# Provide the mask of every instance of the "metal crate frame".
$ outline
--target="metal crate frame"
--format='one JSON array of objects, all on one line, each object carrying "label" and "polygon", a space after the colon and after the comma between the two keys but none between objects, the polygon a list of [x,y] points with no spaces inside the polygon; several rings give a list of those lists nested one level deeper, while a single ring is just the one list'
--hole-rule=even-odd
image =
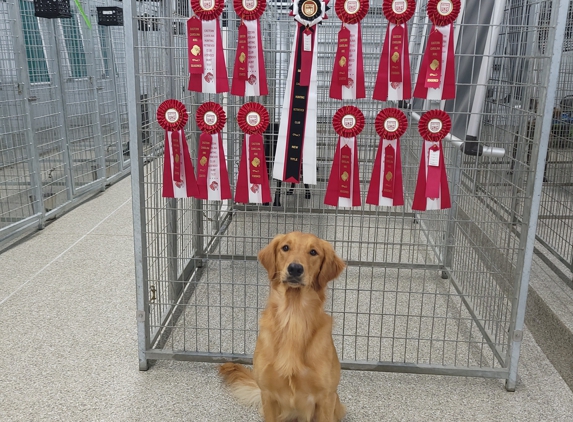
[{"label": "metal crate frame", "polygon": [[[529,278],[549,134],[569,1],[525,2],[518,0],[478,2],[473,13],[455,27],[459,53],[477,26],[470,18],[490,12],[486,41],[481,54],[461,52],[458,64],[470,63],[471,70],[462,86],[482,101],[465,108],[461,99],[444,104],[412,101],[408,110],[410,129],[403,139],[405,196],[412,198],[419,152],[415,117],[428,108],[445,107],[453,117],[454,127],[445,151],[453,200],[452,210],[412,213],[409,206],[388,210],[365,206],[350,210],[326,207],[321,202],[335,140],[329,118],[344,103],[328,100],[326,79],[336,47],[331,41],[340,25],[333,13],[319,29],[319,100],[322,112],[318,121],[319,184],[311,189],[312,199],[306,201],[302,187],[296,187],[281,207],[160,198],[163,133],[154,121],[142,123],[139,108],[144,94],[151,114],[164,99],[177,98],[187,105],[191,119],[186,128],[192,156],[196,160],[194,112],[203,101],[217,101],[227,109],[228,122],[223,135],[233,187],[241,136],[233,117],[244,99],[225,95],[205,95],[186,92],[185,39],[172,26],[188,19],[180,7],[175,14],[170,5],[157,5],[152,12],[158,21],[158,32],[138,33],[137,18],[150,7],[135,1],[124,2],[128,71],[134,77],[128,87],[130,125],[140,129],[131,133],[130,146],[134,158],[132,177],[136,266],[139,369],[146,370],[152,358],[217,362],[234,361],[250,363],[257,331],[257,315],[264,305],[267,286],[266,274],[256,264],[256,252],[277,232],[295,229],[312,231],[332,242],[349,267],[344,275],[333,283],[327,307],[335,319],[334,337],[343,368],[502,378],[508,390],[515,390]],[[266,66],[269,73],[269,95],[257,99],[269,108],[272,123],[278,121],[294,22],[288,16],[288,3],[270,3],[262,19]],[[370,93],[384,33],[382,11],[372,5],[363,27],[368,96]],[[371,125],[376,112],[389,105],[365,99],[353,102],[365,112],[368,128],[359,136],[362,190],[367,182],[377,141]],[[429,25],[421,4],[410,26],[413,71],[417,69]],[[224,35],[228,69],[233,64],[237,17],[228,12]],[[526,67],[501,81],[494,65],[499,60],[502,68],[516,58]],[[528,120],[536,122],[531,149],[523,148]],[[550,22],[540,22],[541,6],[552,4]],[[542,32],[547,35],[544,49],[531,47]],[[477,148],[478,155],[462,155],[460,146]],[[499,100],[507,92],[512,94],[510,106]],[[515,138],[520,141],[515,155],[510,152]],[[534,111],[526,107],[534,98],[539,105]],[[146,131],[151,141],[141,142]]]}]

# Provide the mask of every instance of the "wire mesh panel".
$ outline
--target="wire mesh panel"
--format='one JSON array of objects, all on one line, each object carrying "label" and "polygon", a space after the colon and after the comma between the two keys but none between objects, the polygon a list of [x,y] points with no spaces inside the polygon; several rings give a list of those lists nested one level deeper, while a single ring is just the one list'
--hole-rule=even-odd
[{"label": "wire mesh panel", "polygon": [[[456,65],[460,70],[457,99],[445,102],[416,100],[403,104],[410,125],[401,142],[406,206],[393,208],[364,205],[364,195],[368,189],[379,139],[373,121],[382,108],[399,105],[371,100],[387,23],[379,4],[372,4],[362,26],[367,99],[335,101],[328,94],[340,22],[333,12],[318,28],[317,185],[273,184],[274,203],[259,205],[193,199],[169,199],[161,197],[164,134],[154,118],[159,103],[172,97],[186,104],[190,118],[186,128],[192,158],[196,164],[199,132],[193,119],[198,106],[207,100],[220,103],[228,115],[223,137],[233,191],[237,175],[243,137],[235,119],[240,106],[250,100],[259,101],[269,109],[271,124],[264,137],[272,152],[276,140],[295,23],[288,15],[289,2],[269,2],[261,20],[269,96],[246,99],[225,94],[214,95],[189,93],[185,33],[182,29],[190,13],[186,0],[169,5],[131,1],[125,4],[128,50],[128,71],[135,75],[128,89],[134,104],[129,121],[140,129],[131,137],[131,149],[137,151],[137,164],[133,179],[136,240],[141,369],[147,369],[147,359],[168,358],[215,361],[234,359],[249,362],[254,349],[259,313],[264,308],[268,291],[267,275],[256,261],[257,252],[277,234],[296,230],[310,232],[330,241],[349,267],[331,286],[327,306],[335,321],[333,337],[343,367],[364,369],[513,378],[521,340],[523,295],[527,290],[526,232],[532,227],[528,218],[537,211],[531,200],[536,175],[535,159],[542,145],[539,133],[526,135],[528,121],[542,126],[542,109],[549,94],[547,87],[558,14],[542,15],[547,5],[559,6],[559,2],[485,1],[466,4],[455,27]],[[413,213],[411,205],[423,146],[416,124],[425,110],[445,108],[453,120],[453,130],[444,147],[453,208]],[[362,110],[368,123],[358,138],[362,206],[349,209],[323,205],[337,139],[331,123],[334,113],[344,104],[354,104]],[[409,28],[412,75],[414,82],[431,26],[425,11],[425,2],[421,2]],[[239,21],[228,3],[221,22],[228,72],[232,74]],[[546,49],[539,42],[542,33],[547,34]]]},{"label": "wire mesh panel", "polygon": [[102,156],[101,146],[98,142],[101,128],[98,119],[98,113],[94,78],[96,69],[88,65],[88,57],[94,57],[86,37],[82,38],[80,31],[80,17],[78,11],[72,11],[71,18],[61,20],[62,37],[59,41],[58,49],[62,53],[60,57],[61,72],[64,79],[65,87],[64,91],[66,108],[65,114],[68,125],[67,134],[70,151],[71,175],[74,188],[76,189],[100,179],[103,175],[102,162],[97,158]]},{"label": "wire mesh panel", "polygon": [[560,267],[565,266],[565,270],[573,271],[573,243],[571,239],[573,235],[573,165],[573,106],[573,9],[570,5],[568,13],[561,65],[555,102],[547,155],[545,159],[545,170],[538,229],[537,234],[539,242],[548,249],[557,260]]},{"label": "wire mesh panel", "polygon": [[28,219],[37,213],[34,207],[35,188],[38,182],[31,177],[32,164],[29,150],[28,125],[26,119],[28,112],[24,96],[22,94],[23,86],[18,84],[18,71],[17,60],[23,60],[21,52],[15,51],[12,39],[17,17],[14,12],[14,4],[2,3],[0,7],[0,93],[2,99],[0,106],[0,230]]}]

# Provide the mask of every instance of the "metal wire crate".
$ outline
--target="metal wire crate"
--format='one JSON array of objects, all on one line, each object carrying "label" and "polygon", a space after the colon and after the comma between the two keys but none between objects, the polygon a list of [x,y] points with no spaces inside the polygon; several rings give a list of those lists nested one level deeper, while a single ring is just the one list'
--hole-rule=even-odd
[{"label": "metal wire crate", "polygon": [[[149,359],[180,359],[222,362],[230,359],[250,363],[257,334],[257,321],[268,291],[267,275],[256,262],[256,254],[276,234],[294,230],[309,231],[331,242],[348,264],[347,270],[331,285],[327,308],[335,319],[334,340],[343,368],[505,378],[507,390],[515,389],[528,281],[541,190],[545,152],[555,94],[554,73],[558,73],[567,12],[568,1],[493,1],[465,2],[456,29],[458,81],[458,98],[442,103],[417,100],[408,103],[409,130],[401,140],[406,206],[392,209],[365,205],[347,210],[323,205],[323,198],[337,139],[330,120],[340,106],[351,103],[362,109],[368,124],[359,137],[361,192],[366,192],[378,141],[372,122],[382,108],[397,105],[370,100],[386,27],[380,4],[372,4],[362,26],[367,99],[341,102],[327,97],[339,21],[333,12],[319,29],[318,123],[318,184],[310,187],[310,199],[302,186],[282,187],[281,206],[240,205],[232,202],[161,198],[163,131],[153,119],[142,123],[139,108],[145,104],[151,117],[164,99],[175,98],[186,104],[190,117],[186,130],[192,159],[196,161],[198,133],[192,118],[201,103],[214,100],[225,108],[228,119],[223,135],[232,188],[236,179],[242,138],[235,117],[240,106],[248,100],[224,94],[206,95],[187,92],[186,36],[176,29],[188,19],[188,8],[124,2],[128,71],[133,77],[128,87],[131,126],[140,128],[132,133],[130,147],[134,156],[133,189],[140,369],[147,369]],[[451,115],[454,126],[445,148],[453,205],[450,210],[417,213],[410,210],[422,143],[415,127],[421,113],[431,108],[443,108]],[[286,2],[269,2],[262,20],[269,95],[255,99],[267,107],[274,125],[279,121],[294,25]],[[409,28],[414,82],[430,25],[421,1]],[[228,69],[234,64],[238,19],[229,9],[222,31]],[[155,17],[158,31],[138,31],[138,17],[146,13]],[[527,136],[527,122],[536,122],[533,136]]]}]

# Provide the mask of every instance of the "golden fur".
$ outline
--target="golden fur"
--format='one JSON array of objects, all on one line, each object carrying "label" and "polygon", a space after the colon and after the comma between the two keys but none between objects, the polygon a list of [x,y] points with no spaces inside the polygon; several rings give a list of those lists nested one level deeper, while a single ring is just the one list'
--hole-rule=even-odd
[{"label": "golden fur", "polygon": [[346,264],[337,256],[329,243],[311,234],[294,232],[284,235],[278,235],[258,255],[259,260],[268,272],[271,287],[267,305],[261,316],[259,323],[260,330],[255,349],[252,371],[242,365],[231,363],[223,364],[219,369],[220,374],[233,393],[243,404],[261,406],[265,422],[285,422],[289,421],[310,422],[339,422],[346,412],[338,397],[337,388],[340,378],[340,365],[332,338],[332,318],[323,311],[327,282],[339,277]]}]

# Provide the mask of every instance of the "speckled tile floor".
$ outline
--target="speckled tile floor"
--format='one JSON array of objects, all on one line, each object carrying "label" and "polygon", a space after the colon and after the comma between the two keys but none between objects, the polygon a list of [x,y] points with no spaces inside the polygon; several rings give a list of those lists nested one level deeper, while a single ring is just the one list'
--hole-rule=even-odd
[{"label": "speckled tile floor", "polygon": [[[138,369],[135,316],[135,293],[130,191],[130,179],[126,178],[101,195],[49,225],[46,229],[0,255],[0,421],[261,421],[256,412],[237,405],[220,383],[213,364],[161,361],[142,373]],[[516,393],[507,393],[501,381],[489,379],[343,371],[339,395],[348,408],[347,421],[570,421],[573,413],[573,394],[526,330],[519,370],[520,377]]]}]

